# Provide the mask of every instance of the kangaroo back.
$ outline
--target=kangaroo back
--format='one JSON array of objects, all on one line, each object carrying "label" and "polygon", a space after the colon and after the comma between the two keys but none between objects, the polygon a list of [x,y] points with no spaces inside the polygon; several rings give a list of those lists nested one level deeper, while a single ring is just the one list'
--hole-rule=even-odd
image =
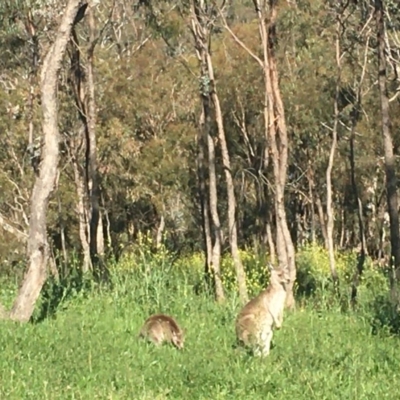
[{"label": "kangaroo back", "polygon": [[172,344],[179,349],[182,349],[184,346],[184,333],[174,318],[170,316],[163,314],[156,314],[151,316],[146,320],[141,329],[139,333],[139,337],[146,338],[151,341],[156,345],[160,345],[164,342],[168,342]]}]

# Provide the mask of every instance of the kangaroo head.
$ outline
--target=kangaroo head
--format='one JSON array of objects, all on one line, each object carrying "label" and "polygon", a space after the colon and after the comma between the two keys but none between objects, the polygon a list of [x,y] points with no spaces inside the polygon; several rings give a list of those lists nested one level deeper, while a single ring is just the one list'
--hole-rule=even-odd
[{"label": "kangaroo head", "polygon": [[173,345],[179,349],[183,349],[184,347],[184,333],[182,332],[178,332],[174,331],[172,334],[172,341]]},{"label": "kangaroo head", "polygon": [[270,272],[270,284],[273,286],[282,286],[285,291],[287,286],[290,282],[290,279],[285,269],[279,268],[281,269],[277,269],[272,266],[272,264],[268,265]]}]

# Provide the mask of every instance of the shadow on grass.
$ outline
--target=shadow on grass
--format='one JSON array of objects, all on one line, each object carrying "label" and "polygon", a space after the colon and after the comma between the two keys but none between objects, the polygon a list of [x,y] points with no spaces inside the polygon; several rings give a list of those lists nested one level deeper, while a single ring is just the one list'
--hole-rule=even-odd
[{"label": "shadow on grass", "polygon": [[86,297],[92,292],[95,287],[103,287],[112,288],[113,284],[111,279],[110,272],[103,259],[99,257],[94,260],[94,267],[92,272],[84,273],[77,263],[72,262],[68,269],[68,273],[64,275],[60,275],[59,280],[52,276],[47,279],[41,293],[40,301],[38,305],[37,309],[31,319],[31,323],[39,323],[44,320],[55,316],[60,309],[64,309],[63,304],[75,297]]},{"label": "shadow on grass", "polygon": [[74,269],[69,275],[58,280],[53,277],[48,278],[42,290],[40,303],[37,310],[34,314],[31,320],[32,323],[39,323],[49,318],[54,317],[60,309],[63,309],[62,304],[75,297],[84,295],[85,293],[89,294],[93,287],[93,277],[87,274],[83,274],[80,270]]}]

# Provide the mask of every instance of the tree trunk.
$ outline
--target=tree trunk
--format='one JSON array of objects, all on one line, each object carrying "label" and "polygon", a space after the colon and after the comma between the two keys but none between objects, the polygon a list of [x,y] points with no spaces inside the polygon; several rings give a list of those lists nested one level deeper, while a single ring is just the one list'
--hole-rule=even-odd
[{"label": "tree trunk", "polygon": [[28,134],[28,144],[27,149],[29,154],[32,167],[36,176],[37,176],[39,171],[38,168],[40,160],[40,148],[34,137],[34,113],[36,96],[35,95],[35,89],[37,86],[37,75],[40,56],[40,46],[35,24],[33,20],[32,12],[28,11],[24,19],[24,23],[27,35],[29,39],[27,42],[29,43],[31,54],[31,68],[29,74],[29,93],[26,110],[27,108]]},{"label": "tree trunk", "polygon": [[210,87],[211,83],[208,60],[209,42],[209,32],[205,22],[207,15],[202,3],[192,0],[190,10],[191,31],[195,42],[195,47],[200,65],[201,75],[201,97],[203,110],[200,123],[202,127],[202,134],[200,143],[204,141],[208,151],[209,205],[209,211],[211,216],[212,232],[214,242],[212,248],[210,266],[213,273],[215,285],[215,294],[217,302],[221,302],[225,299],[222,282],[220,267],[221,251],[222,233],[218,210],[217,176],[216,171],[215,148],[214,139],[212,136],[212,118],[213,116],[211,92]]},{"label": "tree trunk", "polygon": [[[286,304],[288,308],[294,308],[295,304],[294,293],[293,289],[296,278],[295,251],[287,220],[284,197],[285,197],[285,189],[287,173],[288,145],[288,137],[284,109],[279,87],[279,82],[273,46],[274,38],[269,41],[271,45],[269,59],[270,57],[271,79],[276,110],[276,118],[279,136],[279,178],[280,180],[277,200],[279,212],[279,223],[281,227],[286,252],[287,262],[286,266],[290,278],[290,282],[286,289],[287,293]],[[274,33],[275,27],[276,14],[273,18],[271,15],[270,31]],[[271,12],[272,16],[276,13],[276,9],[272,8]]]},{"label": "tree trunk", "polygon": [[[345,243],[347,240],[346,223],[347,219],[347,215],[344,204],[342,204],[340,216],[340,220],[341,224],[340,225],[340,229],[339,248],[341,249],[345,248]],[[328,251],[329,249],[329,244],[328,246]]]},{"label": "tree trunk", "polygon": [[161,215],[159,225],[157,229],[156,240],[156,248],[159,249],[162,243],[163,235],[165,227],[165,220],[164,215]]},{"label": "tree trunk", "polygon": [[192,0],[191,13],[192,31],[196,44],[196,49],[199,55],[201,61],[202,79],[204,83],[202,93],[202,98],[209,97],[212,103],[221,151],[227,189],[228,201],[228,234],[232,257],[235,267],[240,299],[244,304],[248,299],[245,272],[241,260],[238,247],[237,240],[236,203],[234,189],[234,185],[231,171],[230,160],[223,122],[223,118],[219,99],[216,88],[212,60],[210,51],[211,38],[211,34],[208,27],[211,22],[211,15],[207,15],[207,9],[202,1]]},{"label": "tree trunk", "polygon": [[[72,164],[77,195],[77,210],[79,225],[79,233],[83,254],[83,259],[82,272],[86,273],[92,270],[92,263],[90,251],[89,235],[88,202],[85,178],[82,168],[79,163],[78,152],[74,143],[75,139],[71,138],[69,146],[71,150],[71,158]],[[86,131],[83,125],[78,136],[82,136],[82,132]]]},{"label": "tree trunk", "polygon": [[[89,44],[87,53],[86,70],[86,74],[81,64],[81,59],[82,51],[76,34],[74,30],[72,31],[71,74],[71,82],[75,100],[81,121],[84,126],[83,136],[85,140],[85,162],[86,168],[84,176],[84,195],[88,200],[83,203],[85,207],[85,212],[89,229],[86,234],[88,239],[84,239],[84,232],[82,228],[80,230],[81,241],[84,253],[84,261],[83,270],[87,272],[89,265],[98,278],[106,271],[99,271],[105,266],[97,262],[98,258],[100,243],[98,243],[99,235],[99,226],[102,222],[100,218],[99,203],[100,194],[97,161],[96,124],[97,114],[96,110],[94,76],[94,50],[97,43],[96,31],[94,15],[94,8],[90,7],[88,11],[89,27]],[[86,251],[86,242],[89,242],[90,263],[88,263]],[[101,236],[100,241],[104,244]],[[82,207],[82,201],[81,204],[77,207]]]},{"label": "tree trunk", "polygon": [[338,281],[338,277],[335,264],[334,245],[333,237],[334,223],[334,212],[332,202],[332,194],[331,173],[333,165],[334,154],[337,144],[337,133],[333,133],[333,137],[329,159],[328,166],[326,173],[327,193],[327,209],[326,207],[327,221],[326,227],[327,229],[327,241],[329,258],[329,262],[331,273],[332,278],[335,285],[336,285]]},{"label": "tree trunk", "polygon": [[390,126],[389,103],[386,82],[386,51],[385,38],[384,9],[382,0],[375,0],[375,15],[377,28],[379,72],[378,77],[381,107],[382,132],[383,138],[386,179],[387,199],[390,224],[391,258],[391,264],[393,267],[393,272],[390,276],[392,300],[397,304],[399,303],[397,285],[400,278],[400,242],[399,221],[398,208],[396,166],[393,147],[393,142],[390,130]]},{"label": "tree trunk", "polygon": [[49,248],[47,238],[47,211],[49,199],[56,181],[59,155],[59,141],[57,99],[57,80],[62,61],[74,22],[80,7],[85,3],[80,0],[70,0],[65,10],[54,42],[44,60],[41,73],[41,101],[43,113],[42,129],[44,137],[39,175],[36,179],[31,196],[31,212],[29,228],[28,249],[28,269],[21,287],[10,313],[10,318],[17,321],[26,322],[31,318],[36,303],[47,276],[47,264],[49,256]]},{"label": "tree trunk", "polygon": [[208,96],[207,97],[203,96],[203,106],[204,110],[207,140],[208,156],[209,191],[209,202],[212,224],[212,228],[214,240],[212,251],[211,265],[214,277],[215,285],[215,290],[216,300],[222,303],[225,299],[222,283],[220,265],[221,251],[221,243],[222,239],[221,232],[221,227],[218,210],[217,178],[215,160],[215,148],[214,141],[210,133],[211,125],[211,112],[209,105],[210,100]]},{"label": "tree trunk", "polygon": [[[105,226],[105,233],[103,236],[103,241],[104,249],[107,247],[107,250],[113,249],[113,246],[111,234],[111,223],[107,208],[106,207],[104,197],[102,193],[101,194],[101,203],[104,210]],[[104,231],[102,228],[102,232]],[[106,244],[104,244],[105,240]]]},{"label": "tree trunk", "polygon": [[315,210],[314,189],[314,182],[312,169],[311,164],[311,159],[309,162],[309,167],[307,175],[309,192],[310,206],[310,214],[311,222],[310,220],[311,232],[311,241],[314,245],[316,243],[315,226]]},{"label": "tree trunk", "polygon": [[232,257],[235,267],[240,299],[242,303],[248,302],[248,297],[245,272],[239,252],[237,240],[236,202],[234,188],[234,184],[231,171],[230,159],[223,122],[222,112],[216,88],[212,62],[210,53],[208,51],[206,54],[208,76],[210,80],[211,97],[214,107],[218,133],[219,142],[221,147],[222,161],[224,169],[227,188],[228,202],[228,234]]},{"label": "tree trunk", "polygon": [[[205,156],[207,143],[207,134],[205,126],[204,108],[200,120],[200,128],[197,137],[197,174],[198,180],[199,200],[201,209],[202,227],[205,249],[206,260],[205,261],[205,280],[208,285],[213,271],[212,266],[212,240],[210,216],[210,208],[208,198],[208,191],[206,177],[206,167]],[[220,301],[220,297],[224,295],[220,291],[222,288],[222,283],[217,284],[216,280],[214,280],[215,297],[217,301]],[[213,278],[220,279],[219,276]]]},{"label": "tree trunk", "polygon": [[332,131],[332,140],[328,164],[326,172],[327,198],[326,212],[327,218],[327,222],[326,226],[327,232],[327,240],[329,259],[331,274],[335,288],[338,283],[338,277],[335,264],[334,243],[333,237],[334,225],[334,210],[332,197],[332,172],[335,154],[337,146],[337,136],[339,117],[339,108],[338,104],[340,92],[341,73],[340,35],[341,23],[338,19],[336,34],[336,53],[337,73],[337,77],[335,90],[334,109],[334,123]]},{"label": "tree trunk", "polygon": [[[295,303],[293,289],[296,276],[295,254],[294,247],[287,221],[284,198],[287,171],[288,149],[288,137],[284,109],[280,91],[278,73],[276,64],[274,44],[276,40],[276,22],[277,14],[276,1],[269,0],[269,7],[268,18],[266,18],[266,5],[262,3],[258,0],[253,1],[258,18],[260,36],[263,48],[263,60],[261,64],[263,68],[264,76],[265,94],[264,115],[265,137],[271,151],[275,188],[276,236],[276,246],[278,259],[280,268],[286,270],[290,279],[290,283],[287,288],[286,306],[293,309]],[[268,29],[265,21],[268,20]]]},{"label": "tree trunk", "polygon": [[270,216],[265,225],[267,239],[269,250],[270,256],[270,260],[271,264],[275,265],[276,263],[276,253],[275,246],[273,238],[271,225],[270,218]]},{"label": "tree trunk", "polygon": [[326,224],[325,215],[321,199],[318,193],[316,191],[315,198],[315,203],[317,207],[318,215],[320,221],[321,231],[324,240],[325,248],[328,249],[328,244],[327,231]]},{"label": "tree trunk", "polygon": [[105,249],[105,242],[104,235],[103,222],[102,213],[99,208],[99,219],[97,231],[97,251],[100,256],[104,255]]},{"label": "tree trunk", "polygon": [[[62,220],[62,205],[60,197],[60,195],[58,192],[57,196],[58,210],[59,220],[60,238],[62,255],[61,270],[61,276],[65,276],[66,274],[66,270],[68,262],[68,255],[66,242],[65,225],[63,221]],[[59,176],[58,175],[57,180],[58,181],[59,180]],[[58,190],[58,188],[55,189]]]},{"label": "tree trunk", "polygon": [[367,62],[368,62],[369,38],[368,38],[365,49],[364,64],[359,83],[356,97],[351,116],[350,148],[350,153],[349,157],[350,159],[351,181],[353,192],[353,200],[357,205],[357,214],[359,229],[359,235],[360,251],[358,258],[357,267],[354,274],[352,283],[351,302],[354,308],[357,301],[357,292],[358,288],[364,268],[365,259],[368,253],[366,240],[364,220],[363,217],[363,208],[359,193],[356,177],[355,166],[355,137],[356,127],[360,117],[361,104],[362,100],[362,86],[365,75]]},{"label": "tree trunk", "polygon": [[99,252],[99,247],[97,242],[99,225],[101,224],[99,209],[99,200],[100,196],[98,170],[97,163],[96,123],[97,117],[95,94],[94,71],[94,50],[97,42],[94,10],[94,6],[88,10],[89,32],[89,43],[87,67],[87,91],[88,95],[87,106],[87,132],[88,136],[87,159],[87,174],[90,205],[90,250],[92,263],[96,264],[97,259]]},{"label": "tree trunk", "polygon": [[[81,124],[76,135],[66,142],[70,150],[70,156],[74,174],[74,178],[77,194],[77,209],[79,225],[79,234],[83,255],[83,259],[82,272],[86,274],[93,269],[90,247],[90,211],[88,181],[88,157],[89,152],[88,115],[86,101],[86,93],[84,83],[85,72],[81,62],[81,47],[74,27],[71,33],[72,37],[71,44],[70,61],[71,65],[70,72],[70,82]],[[84,156],[86,163],[86,169],[81,168],[81,152],[84,152]]]}]

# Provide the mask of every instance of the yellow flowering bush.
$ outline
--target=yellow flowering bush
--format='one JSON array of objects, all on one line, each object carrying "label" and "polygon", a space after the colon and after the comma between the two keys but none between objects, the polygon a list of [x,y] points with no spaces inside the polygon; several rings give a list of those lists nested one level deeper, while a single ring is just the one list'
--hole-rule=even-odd
[{"label": "yellow flowering bush", "polygon": [[[204,290],[207,286],[204,279],[205,256],[203,252],[197,252],[176,256],[163,243],[157,247],[151,235],[139,234],[137,240],[121,258],[118,262],[109,267],[116,272],[130,272],[139,271],[144,278],[154,271],[160,282],[166,279],[171,281],[175,279],[173,272],[177,272],[184,275],[186,282]],[[327,249],[317,244],[310,244],[298,249],[296,255],[297,277],[295,287],[297,294],[306,296],[311,295],[318,296],[331,292],[333,287]],[[269,271],[267,267],[268,255],[264,254],[259,254],[251,248],[245,248],[239,251],[246,275],[246,282],[249,294],[251,297],[257,294],[269,284]],[[358,290],[358,296],[363,302],[381,293],[388,293],[388,280],[382,268],[376,267],[367,257]],[[349,298],[354,273],[357,267],[357,254],[350,252],[336,252],[335,257],[336,266],[342,295]],[[222,282],[226,293],[237,293],[238,288],[235,268],[231,255],[227,253],[221,257],[221,272]]]},{"label": "yellow flowering bush", "polygon": [[[328,252],[324,247],[316,244],[310,244],[300,248],[296,255],[297,275],[297,289],[300,294],[311,294],[318,290],[322,290],[332,288],[332,283]],[[355,270],[357,261],[356,254],[350,253],[335,253],[335,264],[340,283],[351,284],[351,280]]]},{"label": "yellow flowering bush", "polygon": [[[262,256],[255,254],[255,252],[247,248],[248,249],[240,250],[240,255],[246,274],[246,283],[250,296],[259,293],[268,284],[269,274],[266,262],[267,260]],[[237,291],[238,288],[234,264],[230,254],[226,254],[222,259],[221,270],[222,279],[224,287],[227,292]]]},{"label": "yellow flowering bush", "polygon": [[174,264],[176,269],[182,270],[186,270],[198,273],[200,273],[204,272],[205,260],[205,254],[202,252],[196,252],[186,255],[184,255],[175,260]]},{"label": "yellow flowering bush", "polygon": [[153,238],[150,234],[144,234],[139,232],[136,242],[131,246],[129,250],[124,253],[118,262],[111,267],[117,272],[129,272],[134,270],[139,267],[144,267],[147,269],[160,267],[164,266],[172,261],[173,255],[162,242],[157,248]]}]

